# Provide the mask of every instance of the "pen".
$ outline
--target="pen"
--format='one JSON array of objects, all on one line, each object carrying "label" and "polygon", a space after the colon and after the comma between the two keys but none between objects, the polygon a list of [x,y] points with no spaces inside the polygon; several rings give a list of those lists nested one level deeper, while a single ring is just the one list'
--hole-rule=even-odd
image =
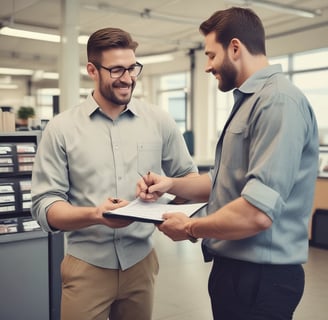
[{"label": "pen", "polygon": [[[144,175],[142,175],[139,171],[138,173],[141,178],[143,178],[143,179],[145,182],[146,184],[146,181],[144,177]],[[147,174],[148,177],[150,175],[150,171],[148,171]]]},{"label": "pen", "polygon": [[[146,179],[145,179],[144,175],[143,175],[139,172],[138,171],[139,176],[143,179],[146,185],[148,186]],[[147,172],[147,178],[150,174],[150,171]],[[145,192],[148,193],[148,187]]]},{"label": "pen", "polygon": [[120,199],[116,198],[109,197],[108,200],[109,200],[114,204],[120,203],[122,201]]}]

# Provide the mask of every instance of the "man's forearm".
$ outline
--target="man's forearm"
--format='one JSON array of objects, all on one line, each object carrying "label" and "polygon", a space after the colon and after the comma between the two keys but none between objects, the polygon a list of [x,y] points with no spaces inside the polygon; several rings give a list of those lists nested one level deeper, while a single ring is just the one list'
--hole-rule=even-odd
[{"label": "man's forearm", "polygon": [[57,201],[52,204],[48,210],[47,215],[47,219],[49,224],[52,228],[64,231],[76,230],[82,228],[92,225],[97,223],[97,207],[75,207],[68,203],[64,201]]},{"label": "man's forearm", "polygon": [[169,191],[171,193],[185,199],[195,201],[207,201],[209,197],[211,189],[211,181],[207,173],[200,175],[189,175],[185,177],[176,178],[172,178],[173,184]]}]

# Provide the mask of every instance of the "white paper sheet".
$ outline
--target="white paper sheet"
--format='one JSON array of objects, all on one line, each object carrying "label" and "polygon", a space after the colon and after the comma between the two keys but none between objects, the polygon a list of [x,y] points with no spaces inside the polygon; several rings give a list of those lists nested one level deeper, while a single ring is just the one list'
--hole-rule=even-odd
[{"label": "white paper sheet", "polygon": [[206,202],[202,203],[181,204],[177,204],[163,203],[163,200],[156,202],[145,202],[138,198],[127,205],[127,206],[110,211],[104,213],[104,217],[108,217],[125,218],[147,222],[153,222],[157,223],[165,220],[161,217],[164,213],[175,212],[183,212],[189,217],[196,213],[196,212],[207,204]]}]

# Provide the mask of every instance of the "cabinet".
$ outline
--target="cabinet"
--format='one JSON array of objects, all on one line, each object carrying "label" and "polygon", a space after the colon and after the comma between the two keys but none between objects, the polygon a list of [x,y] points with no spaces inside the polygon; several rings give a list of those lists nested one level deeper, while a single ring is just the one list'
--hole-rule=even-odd
[{"label": "cabinet", "polygon": [[62,234],[49,234],[40,230],[39,226],[32,218],[30,213],[31,203],[31,174],[37,146],[41,138],[41,131],[27,131],[23,132],[5,133],[0,135],[0,257],[1,261],[0,268],[0,319],[51,320],[59,319],[61,286],[60,275],[60,265],[64,252],[64,242]]},{"label": "cabinet", "polygon": [[[314,198],[312,210],[312,218],[318,208],[319,209],[328,211],[328,196],[327,198],[328,192],[328,178],[326,178],[322,177],[322,178],[318,177],[316,184]],[[312,220],[311,218],[309,226],[309,238],[311,241],[312,237]]]}]

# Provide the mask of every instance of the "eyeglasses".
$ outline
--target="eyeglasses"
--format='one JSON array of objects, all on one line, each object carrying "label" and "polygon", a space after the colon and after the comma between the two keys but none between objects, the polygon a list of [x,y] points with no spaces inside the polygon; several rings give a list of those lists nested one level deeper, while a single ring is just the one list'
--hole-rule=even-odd
[{"label": "eyeglasses", "polygon": [[131,67],[126,68],[122,66],[116,66],[109,68],[105,67],[101,65],[97,65],[97,68],[102,68],[108,71],[109,71],[110,75],[111,78],[116,79],[121,78],[127,70],[131,77],[135,77],[139,76],[143,68],[143,66],[141,63],[137,62],[136,63],[136,64],[129,66]]}]

